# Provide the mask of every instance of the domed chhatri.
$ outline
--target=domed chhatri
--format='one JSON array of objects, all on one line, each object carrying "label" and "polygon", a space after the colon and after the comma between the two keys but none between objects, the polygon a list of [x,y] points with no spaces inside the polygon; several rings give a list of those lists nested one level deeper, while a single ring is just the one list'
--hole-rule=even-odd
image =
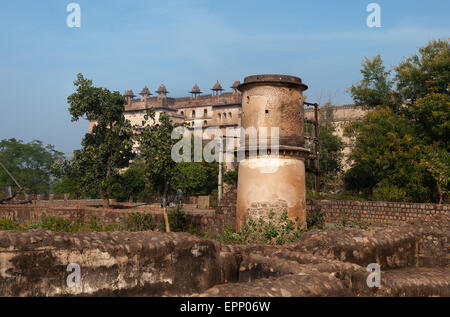
[{"label": "domed chhatri", "polygon": [[126,91],[123,96],[126,97],[131,97],[131,98],[135,97],[135,95],[132,90],[133,89],[130,89],[126,90]]},{"label": "domed chhatri", "polygon": [[143,96],[147,96],[151,95],[151,93],[148,87],[146,86],[141,90],[140,95]]},{"label": "domed chhatri", "polygon": [[158,99],[167,99],[167,96],[168,92],[164,84],[161,84],[157,91],[156,91],[158,94]]},{"label": "domed chhatri", "polygon": [[132,101],[135,96],[135,95],[132,90],[133,89],[130,89],[126,90],[126,91],[123,96],[125,97],[127,104],[131,104]]},{"label": "domed chhatri", "polygon": [[192,94],[192,98],[195,99],[196,99],[198,95],[202,93],[199,87],[196,82],[196,84],[193,87],[191,91],[189,92]]},{"label": "domed chhatri", "polygon": [[164,84],[161,84],[159,88],[157,88],[159,89],[155,91],[158,93],[165,93],[167,94],[168,92]]},{"label": "domed chhatri", "polygon": [[191,93],[202,93],[198,85],[196,84],[195,84],[190,92]]},{"label": "domed chhatri", "polygon": [[240,93],[238,89],[236,88],[240,85],[240,81],[239,80],[235,80],[233,84],[230,88],[232,88],[232,94],[235,95],[239,95]]},{"label": "domed chhatri", "polygon": [[238,87],[240,85],[240,81],[239,80],[235,80],[233,83],[233,84],[230,88],[234,89]]},{"label": "domed chhatri", "polygon": [[218,80],[217,80],[215,84],[211,90],[216,91],[220,91],[224,90]]},{"label": "domed chhatri", "polygon": [[213,95],[217,96],[224,90],[218,80],[217,80],[215,84],[211,90],[213,91]]},{"label": "domed chhatri", "polygon": [[151,95],[151,93],[147,86],[145,86],[141,91],[140,93],[141,97],[141,101],[145,102],[146,100],[147,102],[147,98]]}]

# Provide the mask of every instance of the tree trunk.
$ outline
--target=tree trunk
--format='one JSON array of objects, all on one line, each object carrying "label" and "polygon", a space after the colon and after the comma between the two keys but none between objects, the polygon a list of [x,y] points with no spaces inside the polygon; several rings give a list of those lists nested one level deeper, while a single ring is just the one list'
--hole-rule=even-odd
[{"label": "tree trunk", "polygon": [[165,224],[166,230],[166,232],[170,232],[170,227],[168,218],[167,213],[167,197],[168,187],[168,183],[166,182],[163,195],[163,212]]},{"label": "tree trunk", "polygon": [[129,197],[129,203],[133,203],[134,202],[134,198],[132,193]]},{"label": "tree trunk", "polygon": [[103,200],[103,207],[105,208],[109,208],[110,206],[109,202],[109,198],[107,194],[104,194],[103,197],[104,197]]}]

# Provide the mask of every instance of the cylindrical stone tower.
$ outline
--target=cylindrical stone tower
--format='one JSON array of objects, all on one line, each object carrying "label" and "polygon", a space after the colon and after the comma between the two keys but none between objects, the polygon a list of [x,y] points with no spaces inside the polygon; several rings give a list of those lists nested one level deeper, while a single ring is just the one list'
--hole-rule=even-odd
[{"label": "cylindrical stone tower", "polygon": [[[309,153],[304,147],[304,104],[302,92],[308,88],[298,77],[282,75],[257,75],[248,77],[237,87],[242,93],[242,115],[241,122],[242,128],[248,131],[253,128],[257,130],[260,144],[266,139],[270,150],[271,128],[279,128],[279,150],[278,155],[268,155],[263,152],[258,151],[257,155],[249,155],[249,143],[247,134],[245,144],[246,154],[245,159],[239,163],[237,210],[237,230],[250,218],[266,218],[270,211],[280,214],[287,209],[289,219],[294,221],[298,218],[306,229],[306,195],[305,166],[304,162]],[[267,134],[261,134],[259,128],[267,128]]]}]

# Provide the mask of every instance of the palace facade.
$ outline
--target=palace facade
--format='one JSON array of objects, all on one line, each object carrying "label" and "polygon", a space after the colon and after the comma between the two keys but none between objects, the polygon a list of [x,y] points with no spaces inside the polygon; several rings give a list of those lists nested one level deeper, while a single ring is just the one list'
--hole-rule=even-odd
[{"label": "palace facade", "polygon": [[[130,121],[132,125],[143,126],[147,124],[144,118],[147,108],[153,107],[155,110],[155,120],[158,121],[161,112],[166,112],[170,117],[173,122],[187,123],[190,130],[195,126],[200,126],[204,128],[212,127],[220,128],[224,136],[226,135],[225,128],[235,128],[240,126],[242,96],[237,87],[240,83],[237,79],[230,87],[230,91],[227,92],[218,81],[209,90],[212,92],[205,94],[196,83],[189,92],[192,95],[187,97],[173,98],[168,96],[169,92],[163,83],[153,94],[146,85],[140,92],[138,97],[135,95],[132,89],[125,90],[124,96],[127,102],[125,109],[125,117]],[[346,122],[350,121],[359,120],[364,116],[367,111],[355,105],[335,105],[320,107],[319,111],[323,111],[327,108],[332,108],[333,116],[332,114],[333,122],[336,128],[336,134],[342,138],[345,143],[344,155],[347,156],[351,149],[351,142],[343,136],[343,129]],[[314,110],[311,108],[305,108],[305,119],[314,119]],[[89,132],[96,123],[95,119],[89,122]]]}]

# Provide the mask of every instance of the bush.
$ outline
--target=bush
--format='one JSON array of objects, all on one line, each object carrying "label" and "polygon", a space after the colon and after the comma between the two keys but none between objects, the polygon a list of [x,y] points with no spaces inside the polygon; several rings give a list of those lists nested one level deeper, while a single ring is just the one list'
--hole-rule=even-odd
[{"label": "bush", "polygon": [[78,218],[74,223],[69,219],[65,219],[51,216],[47,217],[44,213],[41,215],[41,219],[39,223],[30,225],[32,228],[39,227],[44,229],[49,230],[60,232],[66,232],[73,233],[82,230],[84,224],[82,220]]},{"label": "bush", "polygon": [[340,230],[348,228],[354,228],[364,230],[369,230],[370,228],[371,223],[366,224],[362,223],[352,220],[347,220],[349,219],[345,216],[342,217],[336,221],[334,229]]},{"label": "bush", "polygon": [[214,189],[209,196],[209,198],[210,208],[215,209],[218,207],[218,190],[216,189]]},{"label": "bush", "polygon": [[27,230],[36,229],[40,228],[59,232],[63,232],[74,233],[80,231],[111,231],[119,229],[118,225],[109,225],[103,226],[99,220],[96,216],[91,216],[89,222],[85,223],[82,219],[78,219],[74,220],[51,216],[47,217],[44,212],[42,213],[39,221],[30,223],[20,223],[7,219],[0,219],[0,230]]},{"label": "bush", "polygon": [[307,230],[323,229],[324,227],[325,221],[325,217],[326,213],[324,212],[307,212],[307,218],[306,216],[307,224]]},{"label": "bush", "polygon": [[261,218],[257,220],[250,218],[246,224],[242,228],[239,232],[235,232],[229,227],[224,228],[222,234],[217,237],[220,242],[228,244],[230,243],[241,244],[257,243],[260,244],[274,244],[281,245],[288,242],[293,242],[297,240],[303,232],[301,228],[301,223],[298,218],[296,222],[289,219],[287,215],[287,211],[285,211],[277,217],[274,212],[271,211],[268,216],[268,222]]},{"label": "bush", "polygon": [[234,169],[236,170],[231,170],[224,173],[223,178],[223,182],[227,184],[237,186],[238,178],[238,168]]},{"label": "bush", "polygon": [[182,208],[178,207],[174,208],[176,209],[169,210],[167,214],[171,231],[174,232],[180,232],[187,231],[187,227],[186,216],[185,212]]},{"label": "bush", "polygon": [[103,231],[103,227],[101,223],[97,217],[98,216],[92,215],[90,217],[90,221],[88,225],[89,232],[90,231]]},{"label": "bush", "polygon": [[410,199],[407,194],[405,190],[394,185],[388,185],[383,184],[378,186],[374,189],[373,194],[372,196],[374,200],[389,201],[397,202],[406,201],[410,201]]},{"label": "bush", "polygon": [[8,219],[4,218],[6,219],[0,219],[0,230],[18,230],[20,229],[20,225],[18,222]]},{"label": "bush", "polygon": [[129,231],[144,231],[153,230],[154,228],[154,220],[152,215],[148,213],[141,213],[135,212],[137,213],[133,213],[127,217],[125,221],[124,230]]}]

